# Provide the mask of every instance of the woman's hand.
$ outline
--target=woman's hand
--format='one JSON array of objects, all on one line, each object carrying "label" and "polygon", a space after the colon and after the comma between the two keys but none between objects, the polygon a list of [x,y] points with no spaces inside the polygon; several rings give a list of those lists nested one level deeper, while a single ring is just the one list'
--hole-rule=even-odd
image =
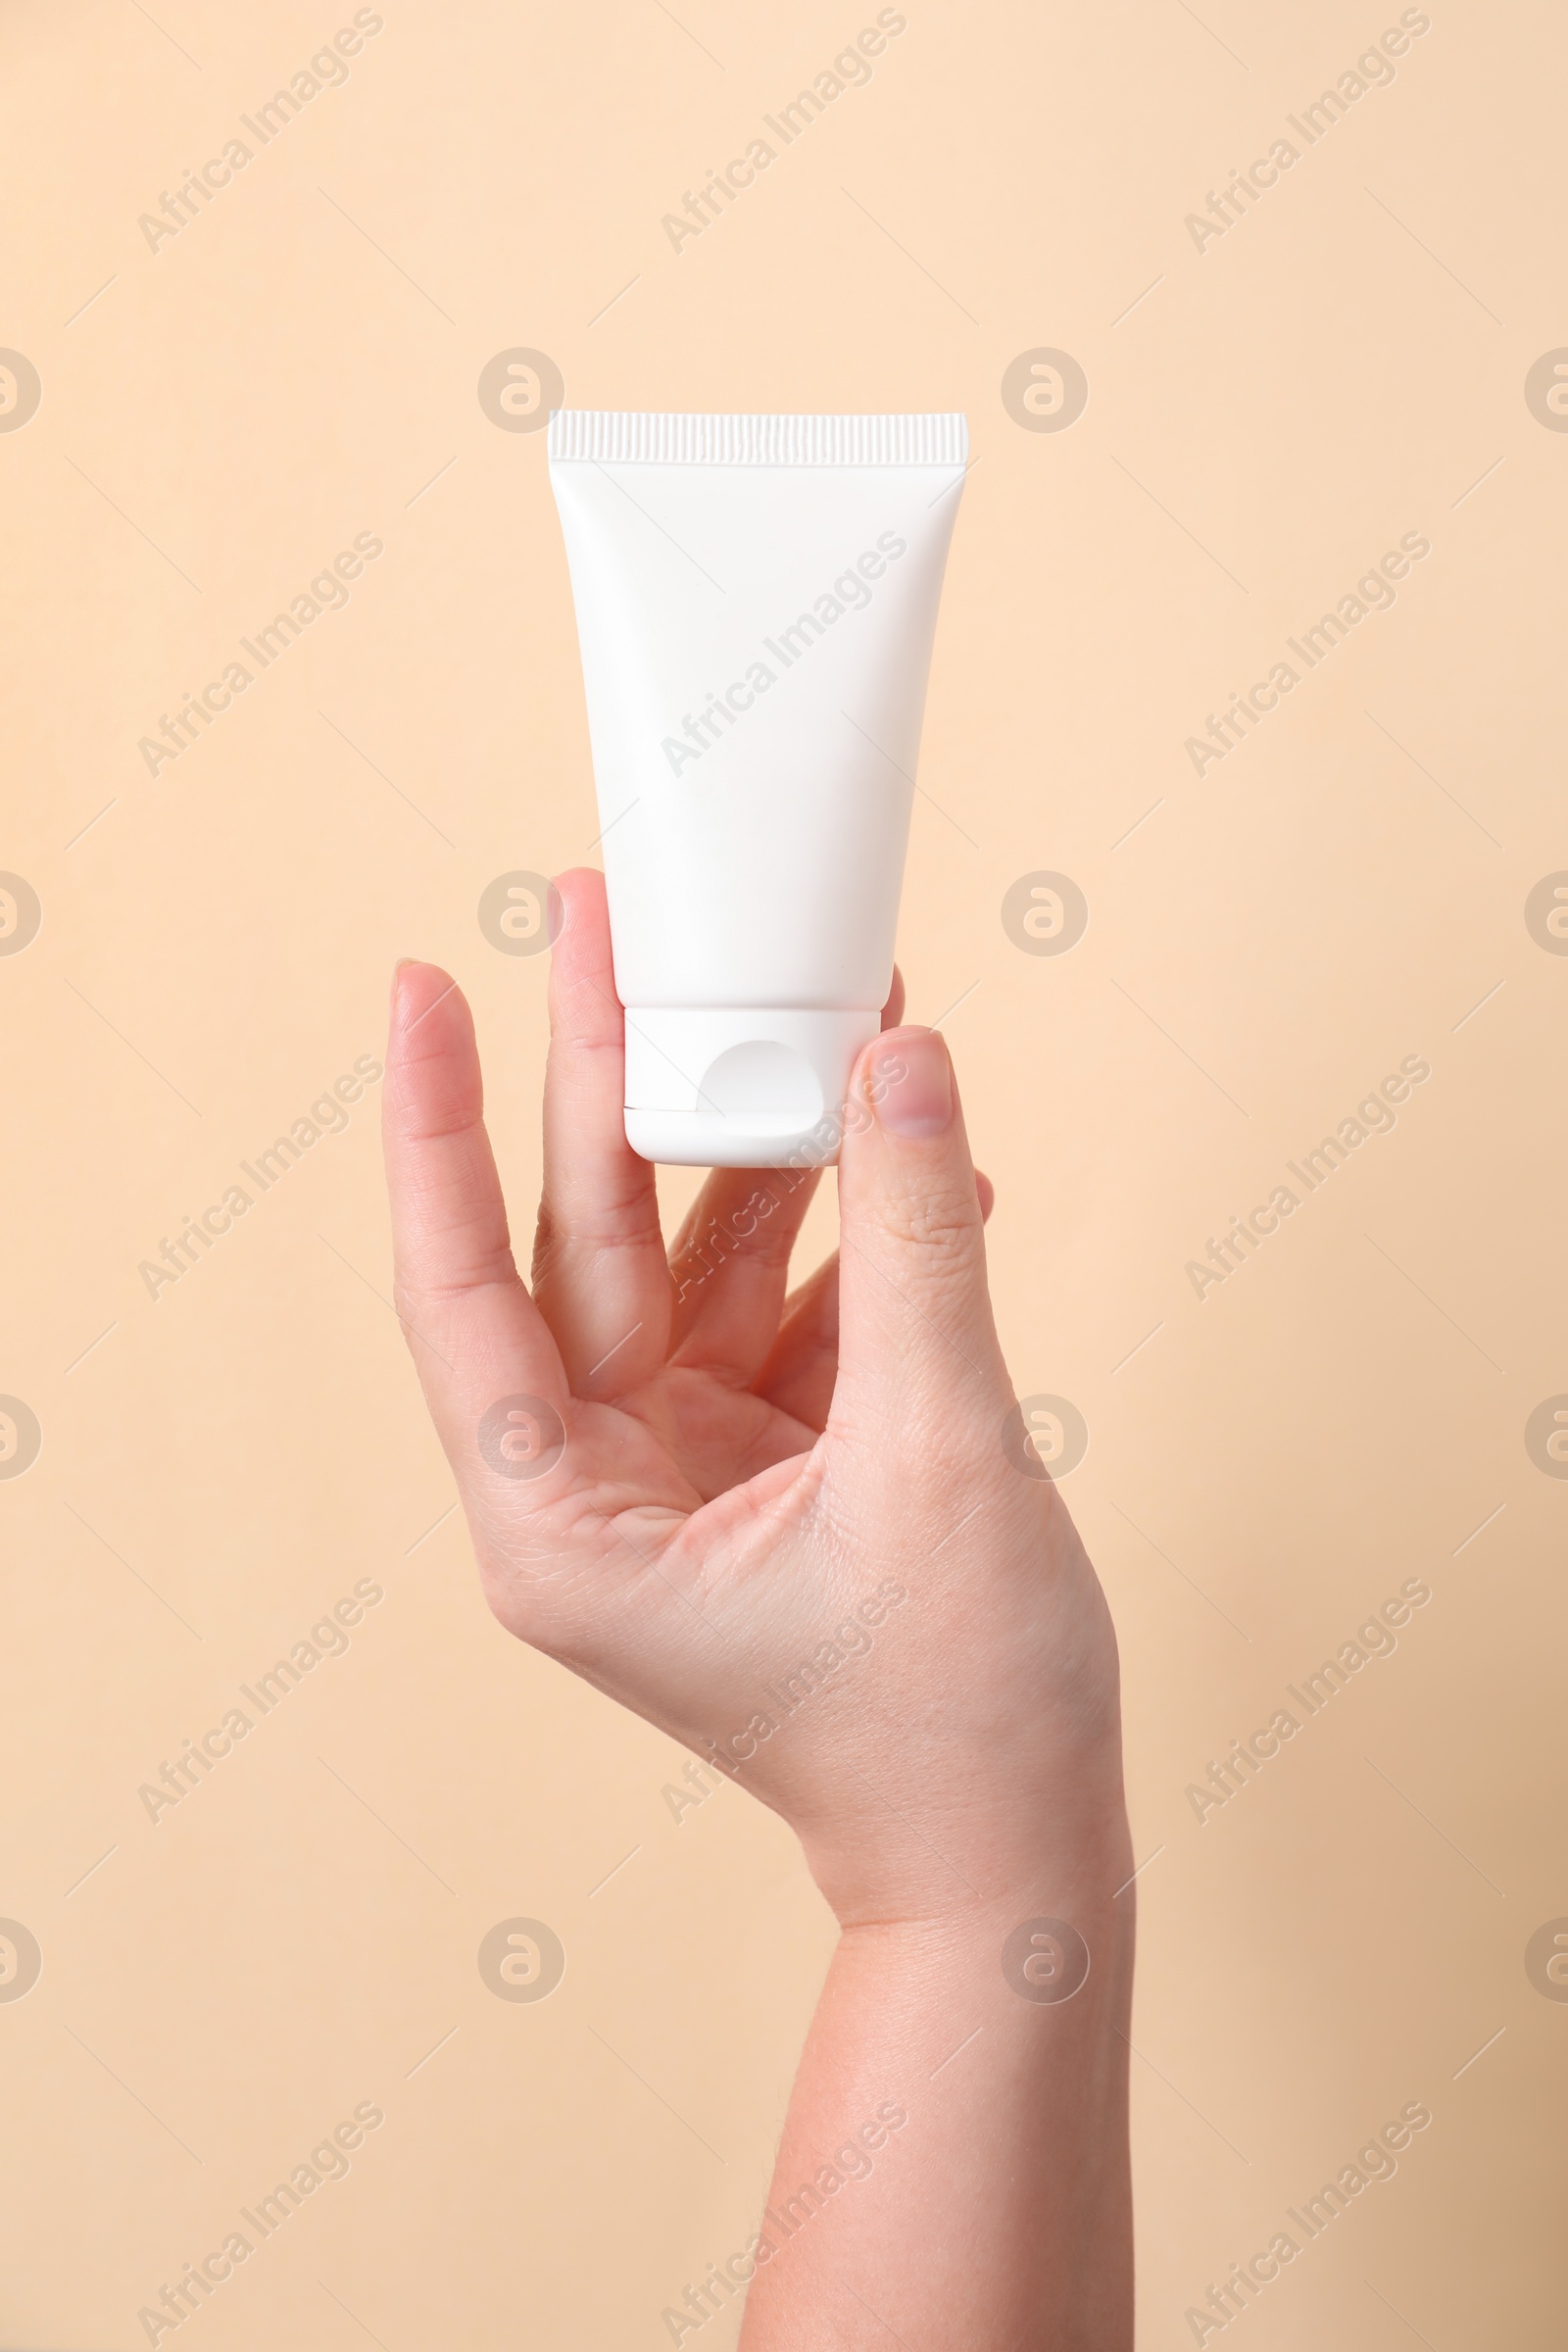
[{"label": "woman's hand", "polygon": [[502,1622],[735,1776],[793,1823],[841,1920],[944,1912],[1028,1884],[1040,1821],[1090,1769],[1102,1774],[1115,1722],[1115,1657],[1107,1612],[1054,1484],[1022,1473],[1003,1443],[1012,1399],[987,1298],[981,1206],[944,1042],[935,1032],[892,1028],[861,1057],[841,1155],[842,1252],[787,1298],[788,1254],[818,1178],[790,1171],[715,1170],[666,1259],[651,1168],[622,1135],[621,1030],[600,877],[584,870],[562,878],[545,1104],[545,1179],[529,1296],[514,1268],[502,1192],[481,1119],[481,1080],[469,1014],[454,984],[432,967],[405,963],[396,977],[385,1111],[400,1312],[467,1512],[487,1595]]},{"label": "woman's hand", "polygon": [[[622,1011],[613,989],[602,878],[581,870],[560,881],[544,1116],[544,1179],[530,1293],[518,1276],[488,1137],[471,1017],[454,983],[430,965],[401,965],[394,986],[384,1114],[400,1315],[464,1501],[488,1599],[503,1623],[737,1779],[789,1820],[852,1945],[878,1952],[879,1981],[844,1951],[816,2033],[867,2059],[878,2037],[854,2022],[913,1965],[923,1992],[897,2047],[924,2085],[923,2039],[958,2038],[971,2010],[998,2009],[997,2053],[1023,2036],[973,2125],[1010,2152],[1013,2185],[997,2197],[989,2226],[1008,2230],[1032,2131],[1049,2126],[1060,2161],[1062,2119],[1012,2112],[1036,2049],[1080,2053],[1065,2075],[1109,2158],[1075,2157],[1065,2211],[1080,2241],[1107,2201],[1125,2219],[1119,2053],[1102,2046],[1125,2007],[1131,1930],[1115,1891],[1130,1871],[1121,1789],[1115,1641],[1102,1595],[1055,1487],[1024,1448],[986,1290],[982,1206],[945,1042],[933,1031],[892,1026],[860,1056],[846,1108],[838,1177],[842,1251],[787,1297],[789,1253],[817,1178],[791,1171],[715,1170],[667,1256],[651,1169],[622,1133]],[[1068,1921],[1091,1954],[1090,1984],[1061,2006],[1017,1993],[1004,1974],[1003,1945],[1021,1922]],[[814,2256],[779,2304],[776,2260],[759,2250],[751,2325],[781,2329],[748,2343],[805,2342],[829,2312]],[[1066,2264],[1105,2260],[1089,2242],[1040,2251],[1019,2255],[998,2317],[1031,2313]],[[808,2060],[779,2176],[837,2094]],[[902,2254],[876,2239],[906,2285],[936,2247]],[[861,2341],[842,2295],[823,2344]]]}]

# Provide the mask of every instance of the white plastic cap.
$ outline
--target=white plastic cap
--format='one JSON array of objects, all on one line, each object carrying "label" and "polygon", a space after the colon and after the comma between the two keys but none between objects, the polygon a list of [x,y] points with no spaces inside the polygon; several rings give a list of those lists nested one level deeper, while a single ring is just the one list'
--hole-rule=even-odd
[{"label": "white plastic cap", "polygon": [[672,1164],[758,1167],[827,1165],[836,1159],[850,1076],[858,1052],[879,1033],[879,1012],[867,1008],[626,1008],[625,1131],[632,1149],[646,1159]]}]

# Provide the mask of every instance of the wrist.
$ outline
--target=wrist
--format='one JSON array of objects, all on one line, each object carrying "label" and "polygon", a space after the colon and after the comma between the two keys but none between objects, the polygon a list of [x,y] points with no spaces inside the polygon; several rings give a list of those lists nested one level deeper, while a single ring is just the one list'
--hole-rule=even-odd
[{"label": "wrist", "polygon": [[820,1833],[802,1825],[808,1866],[846,1935],[885,1929],[974,1944],[1030,1916],[1085,1917],[1103,1927],[1118,1916],[1119,1889],[1129,1888],[1121,1909],[1130,1914],[1132,1860],[1118,1743],[1108,1743],[1095,1756],[1075,1755],[1068,1770],[1043,1777],[1033,1788],[1011,1777],[931,1802],[896,1790],[887,1801],[860,1809],[848,1833],[838,1823]]}]

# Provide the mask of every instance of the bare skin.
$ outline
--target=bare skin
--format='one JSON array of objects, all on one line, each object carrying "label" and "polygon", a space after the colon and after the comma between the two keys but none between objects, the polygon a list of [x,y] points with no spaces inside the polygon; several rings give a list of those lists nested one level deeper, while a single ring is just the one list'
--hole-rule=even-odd
[{"label": "bare skin", "polygon": [[665,2327],[689,2343],[748,2278],[743,2352],[1126,2352],[1133,2338],[1125,2067],[1134,1939],[1114,1636],[1102,1592],[1055,1486],[1021,1448],[987,1290],[983,1228],[990,1189],[973,1169],[946,1043],[888,1014],[852,1082],[838,1175],[842,1250],[789,1295],[789,1253],[816,1180],[784,1171],[713,1171],[672,1250],[661,1235],[653,1173],[622,1135],[622,1035],[600,875],[562,876],[544,1110],[544,1182],[530,1290],[518,1276],[488,1138],[472,1020],[454,983],[431,965],[405,963],[394,979],[384,1115],[399,1313],[465,1505],[486,1594],[503,1624],[735,1778],[792,1824],[842,1932],[791,2098],[768,2206],[748,2248]]}]

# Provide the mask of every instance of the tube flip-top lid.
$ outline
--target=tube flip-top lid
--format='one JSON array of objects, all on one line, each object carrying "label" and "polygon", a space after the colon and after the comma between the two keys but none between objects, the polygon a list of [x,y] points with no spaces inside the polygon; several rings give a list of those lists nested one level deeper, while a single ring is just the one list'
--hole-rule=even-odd
[{"label": "tube flip-top lid", "polygon": [[745,1166],[822,1165],[836,1159],[852,1069],[861,1049],[878,1034],[879,1013],[869,1008],[739,1007],[626,1008],[625,1112],[628,1141],[644,1158],[676,1164]]}]

